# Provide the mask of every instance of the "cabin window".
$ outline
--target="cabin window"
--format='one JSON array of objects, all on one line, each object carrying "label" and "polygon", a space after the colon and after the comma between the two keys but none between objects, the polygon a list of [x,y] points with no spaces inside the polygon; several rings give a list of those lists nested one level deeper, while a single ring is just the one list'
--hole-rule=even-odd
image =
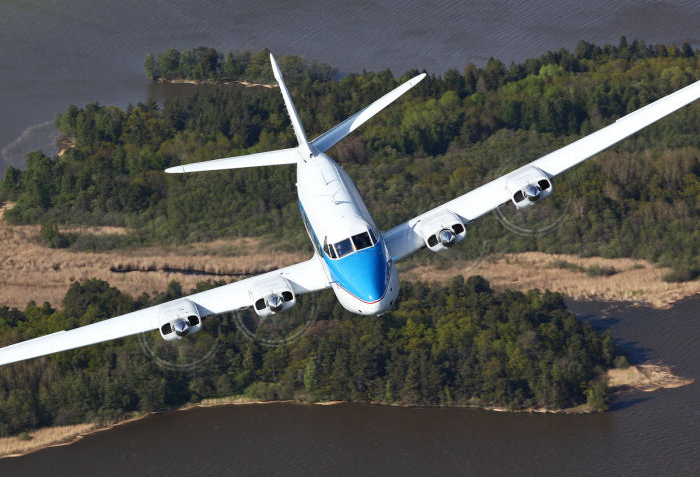
[{"label": "cabin window", "polygon": [[334,244],[335,249],[338,259],[353,252],[353,247],[350,239],[346,239],[341,241]]},{"label": "cabin window", "polygon": [[372,247],[372,242],[368,233],[368,231],[352,236],[352,240],[355,246],[356,250],[360,250]]}]

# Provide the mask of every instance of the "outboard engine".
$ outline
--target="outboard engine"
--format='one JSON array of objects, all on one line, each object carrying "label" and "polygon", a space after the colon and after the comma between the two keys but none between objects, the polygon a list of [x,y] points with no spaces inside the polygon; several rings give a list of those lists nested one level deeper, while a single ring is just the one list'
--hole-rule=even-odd
[{"label": "outboard engine", "polygon": [[168,304],[162,305],[159,311],[159,330],[162,337],[167,341],[172,341],[180,339],[188,335],[200,331],[202,326],[199,312],[195,304],[184,298]]},{"label": "outboard engine", "polygon": [[506,187],[516,208],[520,209],[531,206],[536,202],[551,195],[553,189],[551,179],[542,171],[533,165],[528,165],[505,176]]}]

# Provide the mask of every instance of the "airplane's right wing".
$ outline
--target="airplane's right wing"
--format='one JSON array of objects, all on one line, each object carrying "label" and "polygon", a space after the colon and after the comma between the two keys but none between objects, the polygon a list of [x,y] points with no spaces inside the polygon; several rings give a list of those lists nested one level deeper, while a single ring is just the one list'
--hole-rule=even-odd
[{"label": "airplane's right wing", "polygon": [[277,270],[175,300],[67,331],[62,331],[0,348],[0,365],[6,364],[111,340],[158,329],[176,319],[189,314],[197,316],[197,321],[202,317],[238,310],[254,305],[257,298],[275,293],[285,294],[279,290],[290,286],[295,296],[321,290],[330,286],[319,257],[315,256],[309,260]]},{"label": "airplane's right wing", "polygon": [[426,245],[426,241],[446,227],[459,222],[463,233],[463,225],[476,219],[511,200],[515,203],[528,200],[526,186],[536,187],[538,196],[551,194],[551,178],[578,164],[684,106],[700,98],[700,80],[619,119],[614,123],[543,157],[416,217],[382,234],[395,261],[401,259],[413,253]]}]

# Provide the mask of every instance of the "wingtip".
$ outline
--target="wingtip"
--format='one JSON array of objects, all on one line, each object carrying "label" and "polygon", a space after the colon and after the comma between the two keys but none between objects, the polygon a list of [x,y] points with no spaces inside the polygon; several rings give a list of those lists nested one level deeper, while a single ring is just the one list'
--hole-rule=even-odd
[{"label": "wingtip", "polygon": [[164,172],[169,174],[180,173],[184,173],[185,171],[184,167],[182,166],[176,166],[174,167],[166,168]]},{"label": "wingtip", "polygon": [[411,80],[412,85],[414,85],[418,83],[424,79],[427,75],[426,73],[423,73],[415,77]]},{"label": "wingtip", "polygon": [[273,72],[275,79],[279,82],[282,75],[278,65],[272,53],[270,53],[270,60]]}]

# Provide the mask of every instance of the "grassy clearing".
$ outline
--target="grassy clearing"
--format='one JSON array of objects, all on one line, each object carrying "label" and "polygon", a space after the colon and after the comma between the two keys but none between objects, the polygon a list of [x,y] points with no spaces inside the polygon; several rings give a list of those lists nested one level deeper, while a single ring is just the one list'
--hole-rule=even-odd
[{"label": "grassy clearing", "polygon": [[[0,270],[0,305],[24,308],[31,299],[40,304],[46,301],[58,307],[70,283],[90,278],[99,278],[134,296],[145,292],[164,291],[172,280],[177,280],[187,291],[203,280],[228,280],[253,275],[309,259],[308,254],[275,250],[257,238],[237,238],[175,246],[149,247],[93,253],[49,248],[39,240],[40,226],[9,226],[0,219]],[[657,307],[665,307],[678,300],[700,293],[700,280],[677,283],[667,281],[670,269],[657,267],[650,263],[635,259],[605,259],[597,257],[583,258],[571,255],[555,255],[538,252],[529,252],[520,254],[488,255],[484,260],[474,261],[459,259],[451,260],[449,255],[441,255],[441,261],[429,256],[424,260],[408,260],[399,264],[402,279],[445,282],[457,275],[482,275],[497,289],[514,289],[522,291],[537,288],[560,292],[575,299],[597,299],[636,302]],[[71,233],[120,235],[128,233],[123,229],[108,227],[64,230]]]},{"label": "grassy clearing", "polygon": [[152,247],[135,249],[93,253],[49,248],[39,240],[40,226],[10,226],[0,221],[0,268],[3,272],[0,276],[0,305],[24,308],[31,299],[40,304],[46,301],[55,306],[59,305],[70,283],[90,278],[99,278],[136,297],[144,292],[164,291],[172,280],[179,281],[185,290],[191,289],[200,281],[211,279],[218,280],[251,275],[289,265],[310,258],[305,255],[262,249],[257,239],[246,238],[189,245],[157,248]]},{"label": "grassy clearing", "polygon": [[606,259],[598,257],[583,258],[572,255],[556,255],[537,252],[527,252],[516,254],[493,255],[484,260],[476,262],[456,260],[448,266],[438,269],[429,265],[416,266],[402,272],[402,278],[444,282],[466,271],[468,275],[478,274],[489,280],[496,290],[513,289],[525,292],[533,288],[546,289],[559,292],[574,299],[584,300],[629,301],[660,308],[667,307],[674,302],[700,293],[700,280],[669,284],[664,278],[670,269],[657,267],[651,263],[635,259]]}]

